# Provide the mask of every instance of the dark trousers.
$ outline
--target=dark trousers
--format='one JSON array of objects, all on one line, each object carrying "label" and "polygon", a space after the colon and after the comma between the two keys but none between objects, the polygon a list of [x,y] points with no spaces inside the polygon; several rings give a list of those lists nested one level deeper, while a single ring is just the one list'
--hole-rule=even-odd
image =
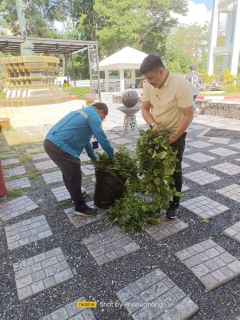
[{"label": "dark trousers", "polygon": [[[181,164],[182,160],[182,157],[185,147],[186,132],[184,132],[175,142],[170,145],[171,147],[174,151],[178,151],[177,156],[178,161],[177,161],[176,165],[176,169],[173,175],[173,177],[175,181],[175,187],[178,192],[181,192],[182,186],[182,168]],[[173,202],[179,202],[180,198],[181,197],[174,196],[173,198]]]},{"label": "dark trousers", "polygon": [[49,140],[44,140],[44,148],[46,152],[62,172],[63,180],[67,189],[69,192],[74,203],[76,211],[77,211],[86,207],[86,205],[82,195],[81,188],[81,182],[82,176],[81,169],[80,160],[72,156],[58,147]]}]

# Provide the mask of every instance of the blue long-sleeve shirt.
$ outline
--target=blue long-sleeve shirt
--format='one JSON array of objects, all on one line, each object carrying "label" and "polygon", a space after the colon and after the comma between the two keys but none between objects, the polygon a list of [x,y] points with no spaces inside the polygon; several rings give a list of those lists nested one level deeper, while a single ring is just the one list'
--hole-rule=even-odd
[{"label": "blue long-sleeve shirt", "polygon": [[45,139],[49,140],[61,149],[68,153],[74,157],[78,158],[83,149],[85,148],[89,157],[93,160],[97,159],[90,140],[93,134],[110,158],[114,158],[114,151],[109,142],[101,126],[102,122],[100,116],[95,110],[93,106],[85,108],[82,110],[86,116],[84,116],[78,111],[72,111],[55,124],[46,135]]}]

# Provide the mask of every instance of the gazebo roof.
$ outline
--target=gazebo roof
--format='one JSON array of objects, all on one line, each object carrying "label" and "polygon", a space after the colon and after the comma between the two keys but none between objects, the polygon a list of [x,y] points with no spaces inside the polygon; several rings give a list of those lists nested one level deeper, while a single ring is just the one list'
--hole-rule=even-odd
[{"label": "gazebo roof", "polygon": [[[97,41],[90,41],[72,40],[56,39],[38,38],[34,38],[28,37],[28,40],[33,43],[34,47],[33,51],[36,53],[55,54],[72,54],[87,48],[92,45],[97,45]],[[0,51],[5,53],[10,52],[20,52],[20,45],[24,41],[22,37],[14,36],[0,36]]]},{"label": "gazebo roof", "polygon": [[116,70],[123,69],[127,70],[134,69],[139,69],[141,64],[143,60],[147,55],[146,53],[140,51],[127,46],[128,47],[126,47],[103,60],[99,63],[99,69],[100,71],[109,70]]}]

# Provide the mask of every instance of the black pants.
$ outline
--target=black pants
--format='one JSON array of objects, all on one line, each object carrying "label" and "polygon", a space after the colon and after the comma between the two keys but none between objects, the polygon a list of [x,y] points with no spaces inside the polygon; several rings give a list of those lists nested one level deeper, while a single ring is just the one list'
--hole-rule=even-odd
[{"label": "black pants", "polygon": [[86,205],[82,195],[81,188],[81,181],[82,177],[80,160],[72,156],[58,147],[49,140],[44,140],[44,148],[46,152],[49,156],[59,168],[61,170],[64,182],[66,187],[70,194],[75,206],[76,211],[81,209],[86,208]]},{"label": "black pants", "polygon": [[[178,192],[181,192],[182,188],[182,168],[181,164],[182,160],[182,157],[185,147],[186,132],[184,132],[175,142],[170,145],[171,147],[174,151],[178,151],[177,156],[178,161],[177,161],[176,165],[176,169],[173,175],[175,182],[175,187]],[[180,198],[181,197],[174,196],[173,198],[173,202],[179,202]]]}]

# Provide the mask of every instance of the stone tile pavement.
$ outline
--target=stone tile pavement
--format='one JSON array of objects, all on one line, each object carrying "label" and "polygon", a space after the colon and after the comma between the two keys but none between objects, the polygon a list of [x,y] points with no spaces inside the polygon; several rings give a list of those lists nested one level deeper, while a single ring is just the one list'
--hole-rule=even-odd
[{"label": "stone tile pavement", "polygon": [[217,193],[222,194],[222,195],[235,201],[240,203],[240,186],[236,184],[232,184],[232,185],[227,186],[221,189],[216,190]]},{"label": "stone tile pavement", "polygon": [[14,180],[7,181],[5,182],[7,189],[26,188],[32,187],[31,186],[29,179],[25,177],[26,178],[22,178]]},{"label": "stone tile pavement", "polygon": [[236,241],[240,242],[240,220],[239,222],[228,228],[223,231],[224,234],[229,237]]},{"label": "stone tile pavement", "polygon": [[229,138],[219,138],[213,137],[211,138],[210,138],[208,142],[211,143],[228,144],[230,140]]},{"label": "stone tile pavement", "polygon": [[106,231],[95,234],[89,237],[82,240],[97,263],[97,264],[102,265],[124,256],[131,253],[135,252],[141,248],[128,236],[118,228],[115,227]]},{"label": "stone tile pavement", "polygon": [[188,268],[193,272],[196,277],[200,280],[207,290],[211,290],[220,285],[240,275],[240,261],[235,258],[215,242],[211,240],[206,240],[195,245],[191,246],[176,253],[176,255],[184,264]]},{"label": "stone tile pavement", "polygon": [[227,156],[237,154],[238,152],[230,150],[230,149],[225,148],[221,147],[221,148],[210,149],[209,152],[216,154],[220,156],[226,157]]},{"label": "stone tile pavement", "polygon": [[44,159],[49,159],[49,157],[47,153],[37,153],[39,154],[35,154],[34,153],[33,158],[34,161]]},{"label": "stone tile pavement", "polygon": [[15,274],[15,279],[17,290],[19,300],[22,300],[39,292],[49,288],[69,279],[73,278],[73,274],[66,260],[61,248],[59,247],[51,250],[21,261],[13,265],[14,270]]},{"label": "stone tile pavement", "polygon": [[39,162],[34,164],[37,170],[41,171],[54,168],[57,168],[57,165],[51,160],[46,160],[48,161]]},{"label": "stone tile pavement", "polygon": [[96,319],[91,309],[82,308],[78,308],[77,305],[78,302],[84,302],[88,300],[83,297],[81,297],[73,302],[69,303],[63,307],[40,319],[41,320],[94,320]]},{"label": "stone tile pavement", "polygon": [[164,216],[162,217],[161,218],[161,222],[157,225],[152,225],[146,228],[146,231],[154,240],[159,241],[161,240],[185,229],[189,226],[188,225],[177,218],[175,219],[168,219]]},{"label": "stone tile pavement", "polygon": [[3,166],[19,163],[20,162],[18,158],[13,158],[9,159],[1,160],[1,162],[2,166]]},{"label": "stone tile pavement", "polygon": [[13,250],[14,249],[42,239],[52,235],[52,232],[48,224],[44,215],[43,215],[36,217],[26,220],[21,221],[15,224],[9,225],[5,227],[5,229],[7,240],[9,250]]},{"label": "stone tile pavement", "polygon": [[205,219],[209,219],[226,211],[230,209],[229,208],[205,196],[201,196],[187,200],[179,203],[181,206],[186,208],[197,215],[201,218]]},{"label": "stone tile pavement", "polygon": [[188,142],[187,145],[190,146],[194,147],[195,148],[200,148],[209,147],[213,145],[203,141],[194,141],[192,142]]},{"label": "stone tile pavement", "polygon": [[51,189],[51,190],[58,202],[59,202],[70,199],[71,198],[69,193],[66,187],[64,186],[60,187],[59,187]]},{"label": "stone tile pavement", "polygon": [[198,306],[165,274],[159,269],[155,269],[155,270],[139,279],[117,292],[117,296],[118,298],[131,315],[134,320],[154,320],[183,319],[189,319],[192,315],[198,311]]},{"label": "stone tile pavement", "polygon": [[231,147],[240,149],[240,143],[235,143],[228,146],[230,146]]},{"label": "stone tile pavement", "polygon": [[26,196],[21,196],[21,197],[5,202],[2,204],[0,204],[0,218],[4,221],[6,221],[16,217],[25,213],[33,210],[39,207],[31,200],[31,199]]},{"label": "stone tile pavement", "polygon": [[49,184],[58,182],[63,181],[62,173],[59,169],[59,171],[56,171],[48,173],[42,174],[42,176],[46,184]]},{"label": "stone tile pavement", "polygon": [[6,178],[12,177],[15,176],[21,175],[26,173],[25,167],[23,166],[20,166],[16,167],[8,169],[3,170],[4,176]]},{"label": "stone tile pavement", "polygon": [[202,153],[193,153],[195,154],[185,155],[184,157],[196,162],[201,163],[212,160],[217,159],[215,158]]},{"label": "stone tile pavement", "polygon": [[203,170],[198,170],[185,174],[183,174],[183,177],[185,177],[188,179],[193,181],[198,184],[202,186],[210,183],[216,181],[221,180],[221,178],[212,174],[209,173]]},{"label": "stone tile pavement", "polygon": [[228,162],[226,162],[213,166],[212,167],[212,168],[219,171],[231,176],[235,175],[240,173],[240,166],[238,166]]}]

